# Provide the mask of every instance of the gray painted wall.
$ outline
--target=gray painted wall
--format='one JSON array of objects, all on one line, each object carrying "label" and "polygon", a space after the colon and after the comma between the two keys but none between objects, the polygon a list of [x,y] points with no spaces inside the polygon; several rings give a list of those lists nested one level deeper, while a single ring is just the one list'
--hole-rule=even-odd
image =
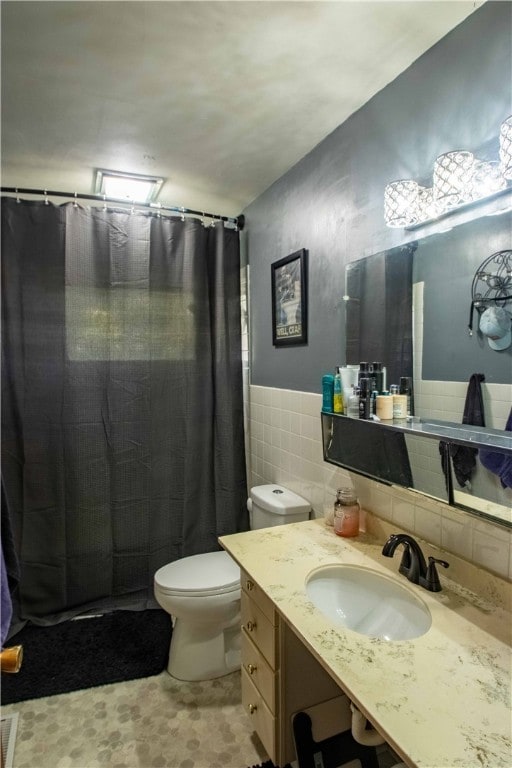
[{"label": "gray painted wall", "polygon": [[[349,262],[415,239],[413,233],[386,228],[383,218],[383,193],[386,183],[398,178],[429,179],[436,156],[451,149],[465,148],[497,154],[499,125],[512,112],[511,45],[512,5],[507,2],[488,2],[425,54],[308,154],[244,211],[248,223],[243,235],[250,271],[251,378],[252,384],[320,393],[321,374],[344,362],[345,346],[343,296],[345,265]],[[274,348],[272,344],[271,313],[271,263],[301,248],[309,250],[309,342],[304,346]],[[438,354],[450,353],[452,341],[448,334]]]}]

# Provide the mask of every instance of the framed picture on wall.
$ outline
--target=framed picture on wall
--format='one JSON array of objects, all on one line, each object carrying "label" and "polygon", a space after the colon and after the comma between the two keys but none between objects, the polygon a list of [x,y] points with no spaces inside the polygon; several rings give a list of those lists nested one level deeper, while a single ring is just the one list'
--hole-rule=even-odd
[{"label": "framed picture on wall", "polygon": [[307,252],[304,248],[271,264],[272,304],[272,330],[274,346],[284,346],[307,343]]}]

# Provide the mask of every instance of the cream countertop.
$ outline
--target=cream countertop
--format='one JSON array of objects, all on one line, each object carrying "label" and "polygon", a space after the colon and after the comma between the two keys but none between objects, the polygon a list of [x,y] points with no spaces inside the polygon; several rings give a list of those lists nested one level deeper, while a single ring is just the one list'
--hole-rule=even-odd
[{"label": "cream countertop", "polygon": [[[362,533],[356,540],[338,537],[321,519],[225,536],[218,540],[237,562],[267,593],[281,615],[334,679],[408,765],[424,768],[512,768],[511,682],[511,617],[507,603],[510,585],[494,590],[496,597],[477,595],[440,574],[443,592],[430,593],[398,574],[401,546],[392,560],[381,556],[384,539]],[[320,565],[342,563],[365,566],[394,577],[424,601],[432,614],[432,626],[426,634],[413,640],[391,642],[367,637],[333,625],[306,597],[304,585],[307,574]],[[443,552],[442,557],[450,561],[453,557]]]}]

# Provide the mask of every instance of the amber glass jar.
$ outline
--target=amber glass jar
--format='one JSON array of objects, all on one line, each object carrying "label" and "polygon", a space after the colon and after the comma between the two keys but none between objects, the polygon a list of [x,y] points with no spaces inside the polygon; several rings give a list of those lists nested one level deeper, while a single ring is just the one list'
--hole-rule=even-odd
[{"label": "amber glass jar", "polygon": [[360,505],[353,489],[348,487],[338,489],[335,505],[334,524],[335,533],[343,537],[356,537],[359,533]]}]

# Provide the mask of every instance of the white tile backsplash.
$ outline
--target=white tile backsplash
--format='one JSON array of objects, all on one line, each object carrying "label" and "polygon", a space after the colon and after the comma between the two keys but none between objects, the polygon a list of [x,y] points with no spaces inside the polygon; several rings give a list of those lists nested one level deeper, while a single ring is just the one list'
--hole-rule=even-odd
[{"label": "white tile backsplash", "polygon": [[[321,517],[332,507],[337,487],[353,484],[362,506],[377,515],[446,550],[462,557],[507,579],[512,580],[512,535],[509,530],[438,501],[405,490],[386,486],[324,462],[321,438],[321,398],[320,394],[299,392],[251,385],[249,389],[250,435],[249,486],[273,482],[281,484],[307,499],[312,505],[314,517]],[[439,419],[461,422],[467,386],[458,382],[421,381],[414,396],[433,400]],[[483,390],[487,426],[503,429],[510,409],[512,386],[487,384]],[[431,460],[438,462],[437,455]]]}]

